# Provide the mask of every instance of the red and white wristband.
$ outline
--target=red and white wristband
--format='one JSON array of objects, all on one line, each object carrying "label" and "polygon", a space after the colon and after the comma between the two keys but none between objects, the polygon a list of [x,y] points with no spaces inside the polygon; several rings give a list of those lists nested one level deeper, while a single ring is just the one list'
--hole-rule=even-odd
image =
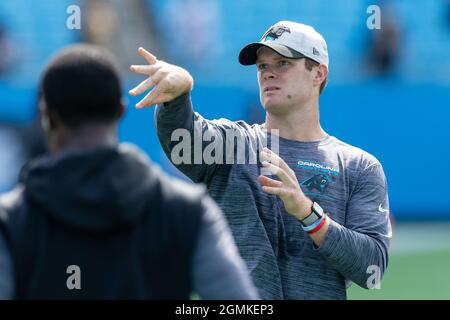
[{"label": "red and white wristband", "polygon": [[327,219],[327,215],[325,214],[323,214],[323,216],[321,218],[311,225],[306,227],[302,226],[303,230],[307,232],[309,234],[313,234],[319,231],[325,224]]}]

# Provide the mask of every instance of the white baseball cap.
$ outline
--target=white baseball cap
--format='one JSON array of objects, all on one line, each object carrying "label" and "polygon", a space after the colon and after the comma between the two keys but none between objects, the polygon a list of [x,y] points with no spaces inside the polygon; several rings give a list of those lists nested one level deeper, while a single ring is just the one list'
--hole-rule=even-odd
[{"label": "white baseball cap", "polygon": [[239,62],[243,65],[250,65],[255,64],[257,57],[257,53],[258,49],[264,46],[272,49],[282,56],[289,58],[300,58],[307,57],[321,64],[328,66],[329,61],[327,45],[323,37],[311,26],[299,23],[288,21],[280,21],[268,29],[261,38],[260,42],[252,43],[246,46],[240,51],[239,58]]}]

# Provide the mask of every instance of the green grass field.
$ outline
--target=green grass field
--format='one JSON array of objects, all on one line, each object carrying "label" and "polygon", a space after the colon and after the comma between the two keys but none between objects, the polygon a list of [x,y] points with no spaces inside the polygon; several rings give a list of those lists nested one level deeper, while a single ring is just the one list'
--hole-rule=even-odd
[{"label": "green grass field", "polygon": [[380,289],[366,290],[361,288],[354,284],[348,291],[348,299],[354,300],[359,299],[365,300],[384,299],[450,299],[450,224],[404,224],[396,226],[394,230],[394,236],[388,269],[382,282]]}]

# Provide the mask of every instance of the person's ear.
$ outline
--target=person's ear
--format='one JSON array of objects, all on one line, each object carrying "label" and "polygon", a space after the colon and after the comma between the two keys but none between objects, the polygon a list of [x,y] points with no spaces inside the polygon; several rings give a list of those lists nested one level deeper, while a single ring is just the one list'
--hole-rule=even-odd
[{"label": "person's ear", "polygon": [[49,132],[50,130],[50,120],[47,114],[43,113],[41,114],[40,115],[40,123],[41,127],[44,132]]},{"label": "person's ear", "polygon": [[121,103],[120,101],[119,109],[117,113],[117,117],[115,117],[119,120],[123,117],[126,109],[127,104],[127,100],[125,98],[121,98]]},{"label": "person's ear", "polygon": [[42,129],[45,133],[47,133],[52,130],[55,126],[55,122],[51,113],[48,109],[46,104],[44,100],[43,99],[39,99],[39,107],[38,105],[39,115],[40,125]]},{"label": "person's ear", "polygon": [[50,131],[51,128],[50,123],[47,106],[44,100],[45,99],[40,98],[38,103],[39,117],[41,129],[46,133]]},{"label": "person's ear", "polygon": [[317,66],[315,75],[314,80],[314,84],[319,85],[319,87],[328,76],[328,68],[326,65],[320,64],[321,65]]}]

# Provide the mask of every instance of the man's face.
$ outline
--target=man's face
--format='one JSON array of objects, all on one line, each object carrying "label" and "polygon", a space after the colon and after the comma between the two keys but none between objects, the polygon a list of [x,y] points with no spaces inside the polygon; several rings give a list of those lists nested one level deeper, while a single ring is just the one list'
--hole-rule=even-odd
[{"label": "man's face", "polygon": [[260,100],[266,111],[275,114],[285,114],[293,111],[307,101],[313,96],[313,76],[314,72],[308,71],[305,67],[305,63],[304,59],[291,59],[283,57],[268,47],[263,47],[258,50],[256,63],[260,93]]}]

